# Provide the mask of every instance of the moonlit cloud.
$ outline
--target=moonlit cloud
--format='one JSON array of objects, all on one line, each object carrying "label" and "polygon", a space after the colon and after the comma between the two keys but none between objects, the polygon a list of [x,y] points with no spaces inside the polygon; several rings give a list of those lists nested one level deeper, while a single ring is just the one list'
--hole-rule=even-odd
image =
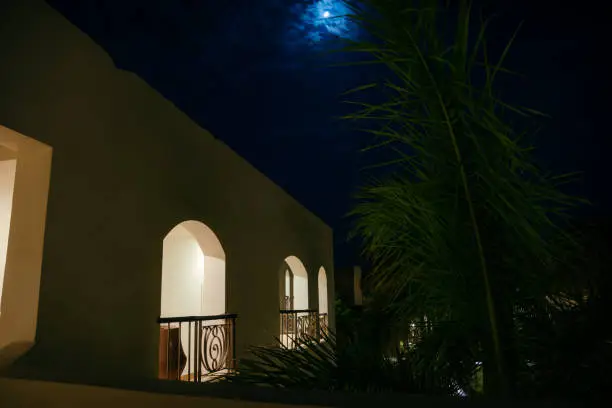
[{"label": "moonlit cloud", "polygon": [[342,0],[319,0],[308,6],[303,18],[311,23],[315,27],[338,37],[349,38],[355,34],[351,23],[346,16],[350,12],[344,4]]},{"label": "moonlit cloud", "polygon": [[290,46],[308,45],[318,48],[326,46],[330,40],[341,38],[354,38],[357,33],[357,28],[347,17],[349,10],[344,4],[343,0],[310,0],[308,1],[295,2],[291,8],[291,19],[287,36],[287,40]]}]

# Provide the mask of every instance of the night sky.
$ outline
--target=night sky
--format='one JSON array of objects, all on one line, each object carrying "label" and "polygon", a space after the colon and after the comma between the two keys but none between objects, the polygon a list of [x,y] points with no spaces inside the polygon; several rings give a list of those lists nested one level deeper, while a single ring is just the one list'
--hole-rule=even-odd
[{"label": "night sky", "polygon": [[[337,117],[349,111],[340,94],[349,88],[367,83],[381,74],[380,69],[332,67],[334,63],[349,61],[352,57],[328,52],[335,48],[337,36],[355,38],[361,34],[355,28],[340,19],[332,24],[321,18],[323,12],[342,13],[340,1],[260,0],[48,0],[52,5],[108,52],[119,68],[135,72],[204,128],[223,141],[335,229],[337,266],[355,263],[356,247],[345,243],[349,223],[345,216],[351,205],[351,195],[361,179],[359,170],[373,159],[358,151],[368,141]],[[555,0],[480,0],[487,5],[487,12],[499,14],[488,37],[495,49],[500,50],[522,19],[524,23],[506,65],[524,76],[502,79],[500,85],[505,99],[545,112],[553,118],[538,122],[538,159],[554,171],[584,171],[581,182],[574,185],[571,190],[590,199],[594,205],[582,213],[592,216],[607,216],[612,208],[612,195],[608,190],[609,163],[603,158],[612,144],[603,121],[608,117],[606,52],[608,48],[605,12],[587,5],[588,1],[578,3]]]}]

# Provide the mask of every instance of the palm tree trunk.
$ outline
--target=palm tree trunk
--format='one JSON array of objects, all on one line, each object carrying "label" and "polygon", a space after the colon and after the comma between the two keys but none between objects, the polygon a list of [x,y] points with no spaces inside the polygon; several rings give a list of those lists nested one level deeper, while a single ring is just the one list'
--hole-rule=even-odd
[{"label": "palm tree trunk", "polygon": [[486,395],[493,395],[505,398],[510,398],[516,395],[516,380],[518,357],[515,343],[514,328],[514,324],[512,310],[512,303],[507,301],[499,301],[505,298],[501,293],[497,292],[495,308],[496,313],[495,320],[497,323],[497,344],[494,344],[494,339],[491,333],[490,320],[488,325],[484,326],[488,328],[481,338],[483,339],[483,353],[484,357],[483,366],[483,372],[484,390]]}]

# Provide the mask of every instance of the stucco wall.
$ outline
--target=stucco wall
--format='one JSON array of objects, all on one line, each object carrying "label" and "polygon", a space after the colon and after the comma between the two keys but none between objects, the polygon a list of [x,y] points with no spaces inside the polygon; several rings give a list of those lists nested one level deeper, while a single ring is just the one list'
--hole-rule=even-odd
[{"label": "stucco wall", "polygon": [[[228,312],[238,313],[237,350],[241,355],[248,344],[266,344],[279,330],[278,269],[287,255],[297,255],[308,269],[310,305],[317,305],[317,270],[323,265],[328,275],[330,298],[334,290],[332,242],[332,230],[240,157],[197,125],[134,74],[116,69],[105,51],[41,0],[3,0],[0,5],[0,124],[54,148],[47,212],[36,344],[18,366],[87,377],[135,378],[156,376],[162,261],[162,239],[175,225],[184,220],[198,220],[209,226],[221,241],[226,254]],[[255,129],[246,137],[258,137]]]}]

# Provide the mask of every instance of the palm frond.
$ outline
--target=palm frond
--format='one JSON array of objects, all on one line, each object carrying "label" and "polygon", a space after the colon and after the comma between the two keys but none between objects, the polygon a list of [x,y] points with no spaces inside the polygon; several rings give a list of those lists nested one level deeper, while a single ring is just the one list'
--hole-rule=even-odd
[{"label": "palm frond", "polygon": [[282,388],[316,389],[320,390],[358,392],[383,392],[388,391],[438,395],[449,395],[457,390],[457,385],[451,377],[432,372],[433,366],[416,370],[412,369],[413,360],[417,365],[417,352],[412,349],[413,358],[405,354],[399,358],[386,356],[374,338],[363,325],[359,334],[354,333],[352,339],[339,343],[334,333],[325,334],[319,339],[307,336],[296,341],[295,347],[287,348],[280,341],[277,346],[251,348],[251,357],[243,359],[239,362],[239,369],[236,374],[223,377],[230,383]]},{"label": "palm frond", "polygon": [[353,121],[368,121],[373,148],[386,150],[392,159],[386,160],[387,175],[364,186],[357,196],[357,204],[351,214],[357,220],[353,232],[364,241],[364,252],[375,265],[370,281],[373,290],[388,297],[390,308],[400,315],[429,315],[445,320],[461,321],[481,334],[478,340],[484,349],[485,368],[503,385],[507,382],[505,349],[510,346],[499,326],[511,324],[512,304],[541,295],[542,281],[550,277],[543,271],[559,251],[551,237],[565,234],[559,223],[566,211],[580,201],[561,193],[557,181],[536,167],[524,145],[525,135],[515,132],[507,122],[508,114],[532,115],[534,111],[504,104],[495,91],[495,79],[507,70],[503,66],[516,33],[509,40],[498,61],[492,62],[485,41],[486,19],[474,39],[470,37],[472,7],[469,1],[460,1],[455,17],[435,1],[366,0],[361,2],[346,1],[359,26],[371,35],[369,40],[349,42],[346,51],[370,55],[371,62],[383,65],[389,74],[378,83],[357,88],[356,92],[384,91],[384,103],[359,103],[357,111],[345,117]]}]

